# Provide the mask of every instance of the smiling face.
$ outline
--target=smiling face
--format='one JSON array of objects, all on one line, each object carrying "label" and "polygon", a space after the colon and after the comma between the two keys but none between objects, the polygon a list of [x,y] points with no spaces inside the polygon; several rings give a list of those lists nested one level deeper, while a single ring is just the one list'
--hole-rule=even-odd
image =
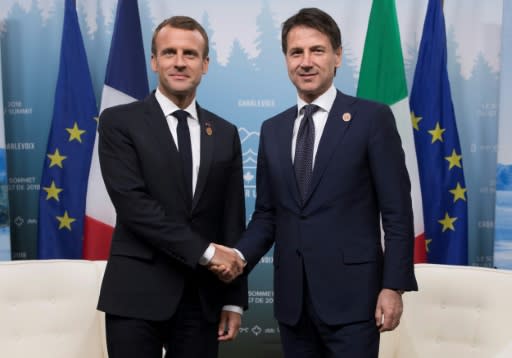
[{"label": "smiling face", "polygon": [[187,107],[195,96],[197,88],[203,75],[207,73],[209,58],[204,56],[205,50],[205,40],[199,31],[195,30],[188,30],[165,26],[159,30],[155,37],[155,52],[151,58],[151,66],[153,71],[159,75],[159,90],[172,101],[181,108]]},{"label": "smiling face", "polygon": [[289,78],[297,89],[299,97],[308,103],[310,103],[324,93],[332,85],[335,74],[335,69],[341,65],[341,56],[342,52],[341,47],[334,49],[328,36],[321,32],[313,28],[304,26],[295,26],[287,33],[287,47],[285,55]]}]

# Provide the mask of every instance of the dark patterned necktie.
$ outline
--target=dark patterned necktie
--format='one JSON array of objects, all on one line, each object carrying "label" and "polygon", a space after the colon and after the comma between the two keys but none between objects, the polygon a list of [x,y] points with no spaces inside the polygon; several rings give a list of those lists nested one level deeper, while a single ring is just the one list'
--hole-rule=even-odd
[{"label": "dark patterned necktie", "polygon": [[188,112],[181,110],[176,111],[171,114],[178,119],[177,132],[177,140],[178,144],[179,152],[181,156],[183,172],[184,174],[185,188],[188,195],[188,199],[192,200],[192,155],[190,134],[189,127],[187,122]]},{"label": "dark patterned necktie", "polygon": [[297,183],[302,202],[304,203],[311,181],[312,173],[313,153],[315,134],[315,130],[313,120],[313,115],[319,108],[318,106],[310,104],[303,107],[303,111],[304,115],[301,121],[297,136],[294,161],[294,166]]}]

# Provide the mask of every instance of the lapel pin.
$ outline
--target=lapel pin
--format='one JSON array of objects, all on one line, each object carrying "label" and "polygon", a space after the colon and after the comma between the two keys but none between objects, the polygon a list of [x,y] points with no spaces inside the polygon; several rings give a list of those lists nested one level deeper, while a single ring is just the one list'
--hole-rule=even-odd
[{"label": "lapel pin", "polygon": [[206,122],[205,125],[205,130],[207,135],[210,136],[213,134],[212,126],[211,126],[210,122]]},{"label": "lapel pin", "polygon": [[343,121],[345,122],[349,122],[351,119],[351,114],[349,112],[345,112],[342,116]]}]

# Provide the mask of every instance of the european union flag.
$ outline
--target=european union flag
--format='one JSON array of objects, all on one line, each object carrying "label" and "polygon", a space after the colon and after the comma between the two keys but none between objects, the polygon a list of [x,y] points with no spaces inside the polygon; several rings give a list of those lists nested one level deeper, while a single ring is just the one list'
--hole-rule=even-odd
[{"label": "european union flag", "polygon": [[430,263],[466,265],[468,260],[467,231],[467,199],[461,150],[454,113],[447,70],[447,54],[445,24],[441,0],[429,0],[410,99],[411,115],[413,123],[423,201],[427,258]]},{"label": "european union flag", "polygon": [[91,157],[97,123],[97,108],[85,51],[77,17],[75,0],[66,0],[58,77],[55,95],[53,115],[41,181],[39,200],[38,243],[38,255],[40,259],[65,258],[82,258],[83,221],[85,213],[85,201]]}]

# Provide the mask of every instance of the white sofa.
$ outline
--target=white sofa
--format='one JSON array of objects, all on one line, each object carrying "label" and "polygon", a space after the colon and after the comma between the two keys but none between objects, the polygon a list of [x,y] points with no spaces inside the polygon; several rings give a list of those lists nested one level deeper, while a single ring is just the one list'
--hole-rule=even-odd
[{"label": "white sofa", "polygon": [[[404,294],[405,310],[398,330],[381,335],[381,358],[512,358],[512,271],[472,267],[448,266],[422,264],[415,267],[420,292]],[[105,261],[52,260],[48,261],[17,261],[0,263],[0,358],[107,358],[103,314],[95,310],[99,289],[105,265]],[[259,352],[247,353],[246,358],[261,358]]]},{"label": "white sofa", "polygon": [[415,271],[420,291],[403,295],[404,311],[399,329],[381,335],[381,347],[379,357],[386,358],[512,358],[512,271],[478,267],[416,264]]},{"label": "white sofa", "polygon": [[106,261],[56,260],[42,260],[40,261],[16,261],[0,263],[0,358],[25,358],[29,357],[50,358],[108,358],[105,343],[104,315],[96,309],[99,289]]}]

